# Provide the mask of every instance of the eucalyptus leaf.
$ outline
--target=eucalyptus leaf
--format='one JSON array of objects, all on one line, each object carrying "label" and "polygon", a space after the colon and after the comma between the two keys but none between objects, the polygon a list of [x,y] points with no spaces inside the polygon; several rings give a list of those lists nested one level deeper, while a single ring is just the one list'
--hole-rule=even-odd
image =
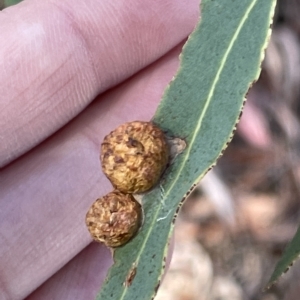
[{"label": "eucalyptus leaf", "polygon": [[276,0],[202,0],[201,8],[202,14],[199,24],[189,38],[182,52],[180,68],[176,76],[167,89],[152,121],[165,131],[167,136],[181,138],[186,144],[186,148],[170,165],[158,186],[144,196],[142,200],[145,216],[144,224],[135,238],[127,244],[114,252],[114,264],[110,270],[100,292],[97,297],[98,300],[131,300],[152,299],[158,289],[165,264],[169,241],[180,205],[196,184],[214,164],[231,139],[242,109],[246,93],[253,82],[258,78],[265,49],[271,32],[270,28]]},{"label": "eucalyptus leaf", "polygon": [[280,276],[287,272],[294,262],[299,258],[300,254],[300,226],[292,240],[286,248],[281,258],[277,264],[273,273],[267,285],[267,288],[269,288],[278,280]]},{"label": "eucalyptus leaf", "polygon": [[12,6],[13,5],[17,4],[23,0],[4,0],[4,7]]}]

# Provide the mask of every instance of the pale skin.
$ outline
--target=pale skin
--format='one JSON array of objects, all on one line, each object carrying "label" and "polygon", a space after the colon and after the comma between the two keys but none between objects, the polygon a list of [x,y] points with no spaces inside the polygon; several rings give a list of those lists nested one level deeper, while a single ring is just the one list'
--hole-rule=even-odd
[{"label": "pale skin", "polygon": [[0,12],[0,168],[0,300],[37,299],[93,299],[112,261],[109,250],[100,244],[92,243],[84,221],[86,212],[94,200],[110,191],[112,187],[100,170],[99,147],[104,136],[121,123],[136,120],[151,120],[165,87],[176,72],[182,43],[195,26],[199,12],[197,0],[123,1],[27,0],[23,3]]}]

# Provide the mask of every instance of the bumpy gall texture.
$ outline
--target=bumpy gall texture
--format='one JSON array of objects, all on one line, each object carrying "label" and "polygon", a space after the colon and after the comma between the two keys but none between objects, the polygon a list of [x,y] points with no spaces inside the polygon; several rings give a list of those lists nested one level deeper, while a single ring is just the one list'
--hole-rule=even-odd
[{"label": "bumpy gall texture", "polygon": [[96,200],[87,213],[86,218],[86,224],[90,233],[94,240],[105,243],[109,247],[117,247],[123,245],[133,237],[141,225],[142,217],[142,210],[140,204],[135,200],[131,194],[124,194],[118,191],[113,191],[105,196]]},{"label": "bumpy gall texture", "polygon": [[130,193],[142,193],[152,188],[159,180],[168,162],[169,152],[165,137],[162,131],[152,123],[136,121],[134,122],[126,123],[120,126],[105,137],[101,147],[101,161],[103,171],[115,188],[123,192]]}]

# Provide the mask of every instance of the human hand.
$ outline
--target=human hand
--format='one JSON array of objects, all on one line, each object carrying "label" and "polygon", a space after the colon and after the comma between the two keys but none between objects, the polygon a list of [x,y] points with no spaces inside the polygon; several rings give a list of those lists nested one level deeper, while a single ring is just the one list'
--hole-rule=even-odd
[{"label": "human hand", "polygon": [[99,158],[99,146],[104,136],[121,123],[134,120],[151,120],[165,87],[175,73],[178,66],[179,43],[191,32],[198,18],[198,1],[163,0],[159,1],[116,0],[90,1],[27,0],[20,4],[0,12],[0,83],[0,227],[0,300],[37,299],[93,299],[112,262],[108,249],[98,244],[90,244],[91,240],[84,221],[86,212],[93,201],[111,190],[111,185],[101,172]]}]

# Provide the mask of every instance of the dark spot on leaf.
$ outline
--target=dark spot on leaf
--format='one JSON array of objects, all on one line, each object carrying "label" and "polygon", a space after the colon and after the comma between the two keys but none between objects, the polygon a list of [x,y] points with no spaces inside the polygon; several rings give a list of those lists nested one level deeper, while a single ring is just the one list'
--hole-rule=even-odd
[{"label": "dark spot on leaf", "polygon": [[155,288],[155,294],[156,294],[160,286],[160,280]]},{"label": "dark spot on leaf", "polygon": [[136,263],[133,263],[132,266],[127,275],[124,283],[122,284],[126,287],[132,286],[131,285],[136,275],[137,269]]}]

